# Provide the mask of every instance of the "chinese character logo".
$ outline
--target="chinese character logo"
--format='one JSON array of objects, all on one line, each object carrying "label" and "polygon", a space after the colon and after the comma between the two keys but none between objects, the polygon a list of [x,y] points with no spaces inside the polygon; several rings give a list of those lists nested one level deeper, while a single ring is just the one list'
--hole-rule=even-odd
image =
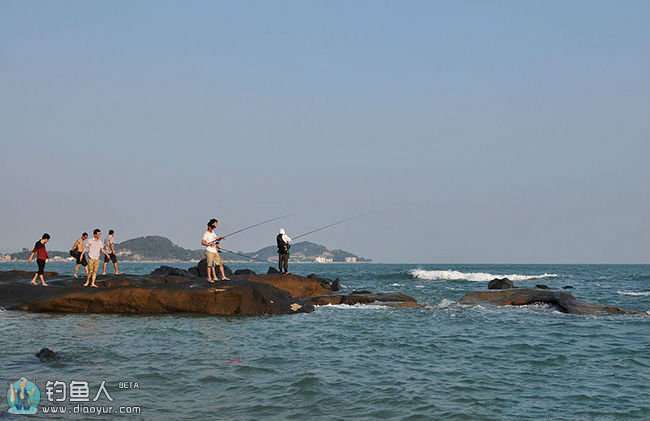
[{"label": "chinese character logo", "polygon": [[9,405],[9,413],[14,414],[36,414],[40,400],[40,392],[38,388],[35,384],[23,377],[14,382],[9,381],[9,389],[7,393],[7,401]]}]

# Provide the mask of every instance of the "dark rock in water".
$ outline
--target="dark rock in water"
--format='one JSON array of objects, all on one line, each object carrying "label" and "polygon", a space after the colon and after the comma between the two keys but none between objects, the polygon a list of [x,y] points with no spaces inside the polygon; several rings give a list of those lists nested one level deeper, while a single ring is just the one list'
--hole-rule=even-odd
[{"label": "dark rock in water", "polygon": [[331,285],[331,290],[334,291],[339,291],[340,289],[340,279],[337,277]]},{"label": "dark rock in water", "polygon": [[267,270],[267,274],[279,274],[280,272],[276,269],[273,267],[269,267],[268,272]]},{"label": "dark rock in water", "polygon": [[535,287],[535,288],[540,289],[550,289],[547,285],[541,284],[537,284]]},{"label": "dark rock in water", "polygon": [[364,304],[376,304],[394,307],[415,307],[420,306],[414,298],[404,294],[398,293],[380,293],[374,294],[365,292],[361,294],[355,293],[348,295],[330,295],[314,297],[311,298],[311,303],[315,305],[336,305],[343,304],[347,305]]},{"label": "dark rock in water", "polygon": [[42,348],[39,352],[35,354],[36,358],[37,356],[41,362],[46,362],[55,360],[60,358],[60,355],[48,348]]},{"label": "dark rock in water", "polygon": [[496,279],[491,280],[488,285],[488,289],[510,289],[515,288],[514,283],[510,280],[508,278],[504,278],[500,279],[498,278],[494,278]]},{"label": "dark rock in water", "polygon": [[239,270],[234,271],[234,275],[253,275],[257,274],[252,270],[248,269],[237,269]]},{"label": "dark rock in water", "polygon": [[367,290],[355,290],[350,293],[352,294],[357,294],[355,295],[366,294],[372,294],[372,292]]},{"label": "dark rock in water", "polygon": [[[34,312],[79,313],[146,314],[196,313],[227,316],[240,315],[285,314],[305,313],[313,311],[315,305],[334,303],[338,304],[377,303],[393,306],[413,306],[417,304],[413,298],[399,294],[373,294],[368,291],[359,291],[348,296],[339,296],[332,291],[330,283],[320,278],[310,278],[294,275],[260,275],[252,274],[239,276],[228,282],[209,283],[206,279],[197,277],[137,275],[124,274],[119,277],[107,277],[97,281],[98,288],[83,288],[78,279],[68,276],[53,276],[47,279],[49,287],[30,286],[31,271],[27,274],[15,271],[0,271],[0,308]],[[41,355],[46,359],[52,356],[44,350]]]},{"label": "dark rock in water", "polygon": [[151,276],[176,276],[190,278],[196,276],[187,270],[182,269],[168,266],[161,266],[150,273]]},{"label": "dark rock in water", "polygon": [[559,311],[572,314],[642,314],[642,313],[620,308],[594,304],[578,300],[569,293],[560,291],[532,289],[512,289],[500,291],[478,291],[466,293],[459,302],[461,304],[467,304],[471,305],[488,303],[500,306],[516,306],[543,303],[552,305]]},{"label": "dark rock in water", "polygon": [[561,288],[563,289],[572,289],[575,287],[568,285],[563,287]]},{"label": "dark rock in water", "polygon": [[[207,277],[207,261],[206,259],[202,259],[197,265],[198,276],[203,277]],[[228,277],[232,275],[233,273],[231,269],[227,266],[223,265],[225,275]],[[220,277],[220,272],[218,266],[215,266],[216,271],[218,277]]]},{"label": "dark rock in water", "polygon": [[307,274],[307,278],[314,279],[314,278],[318,278],[318,276],[316,274],[312,273],[308,275]]}]

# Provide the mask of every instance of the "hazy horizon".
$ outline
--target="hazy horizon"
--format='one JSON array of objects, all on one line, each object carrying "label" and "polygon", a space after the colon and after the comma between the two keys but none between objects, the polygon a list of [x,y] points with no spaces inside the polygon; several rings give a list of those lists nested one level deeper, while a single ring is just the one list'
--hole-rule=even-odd
[{"label": "hazy horizon", "polygon": [[184,248],[197,249],[209,218],[220,219],[219,233],[226,233],[283,214],[298,213],[290,218],[243,233],[222,243],[229,250],[251,251],[273,244],[280,226],[292,236],[356,214],[375,212],[304,239],[382,262],[455,263],[650,263],[650,1],[455,2],[299,1],[230,3],[213,1],[110,3],[75,1],[45,2],[0,0],[0,177],[1,189],[0,250],[30,249],[45,231],[52,235],[50,250],[67,250],[83,231],[115,229],[118,242],[144,235],[163,235]]}]

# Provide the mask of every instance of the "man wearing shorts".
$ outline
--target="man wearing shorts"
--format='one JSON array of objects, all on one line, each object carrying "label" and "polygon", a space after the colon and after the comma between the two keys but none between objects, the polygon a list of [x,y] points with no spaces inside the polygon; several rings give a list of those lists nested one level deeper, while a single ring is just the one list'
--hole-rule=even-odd
[{"label": "man wearing shorts", "polygon": [[102,275],[107,275],[106,270],[109,260],[113,262],[114,269],[115,275],[120,275],[118,268],[117,259],[115,254],[114,237],[114,230],[111,229],[108,236],[105,241],[105,249],[108,254],[109,255],[104,257],[103,270]]},{"label": "man wearing shorts", "polygon": [[207,225],[207,230],[204,234],[202,239],[201,244],[206,247],[205,251],[207,267],[207,278],[208,282],[213,283],[218,280],[214,266],[215,264],[219,265],[222,280],[230,280],[225,275],[221,259],[218,252],[218,242],[226,237],[218,237],[214,231],[218,224],[218,220],[212,218]]},{"label": "man wearing shorts", "polygon": [[49,257],[46,249],[45,244],[50,240],[50,234],[45,233],[40,240],[36,242],[34,247],[28,259],[28,262],[31,263],[34,255],[36,254],[37,258],[38,272],[34,276],[31,282],[32,285],[37,285],[36,278],[40,278],[42,286],[48,286],[44,280],[44,271],[45,265]]},{"label": "man wearing shorts", "polygon": [[88,273],[88,269],[87,267],[88,263],[86,259],[86,256],[82,256],[82,252],[84,247],[84,242],[88,239],[88,235],[85,231],[78,240],[77,239],[70,251],[70,255],[75,258],[76,262],[73,274],[74,278],[78,278],[77,274],[80,266],[83,266],[86,272],[86,276]]},{"label": "man wearing shorts", "polygon": [[104,249],[104,245],[101,239],[101,230],[96,228],[93,232],[93,237],[87,241],[82,253],[82,258],[87,251],[88,253],[88,267],[87,282],[82,286],[98,287],[95,282],[99,265],[100,252],[107,256],[109,255]]}]

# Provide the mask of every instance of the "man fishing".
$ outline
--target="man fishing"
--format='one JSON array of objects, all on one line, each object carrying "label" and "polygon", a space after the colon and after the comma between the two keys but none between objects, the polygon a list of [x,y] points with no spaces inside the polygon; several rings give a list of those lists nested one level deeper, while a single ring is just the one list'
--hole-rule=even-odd
[{"label": "man fishing", "polygon": [[278,268],[280,272],[289,275],[288,268],[289,254],[290,244],[292,240],[285,232],[284,228],[281,228],[277,237],[276,238],[277,245],[279,258],[278,259]]},{"label": "man fishing", "polygon": [[211,218],[207,225],[207,229],[203,236],[201,243],[205,248],[206,261],[207,267],[207,278],[208,282],[213,283],[218,280],[214,266],[215,264],[219,265],[222,281],[230,280],[225,275],[222,261],[219,255],[219,248],[218,243],[225,238],[225,236],[219,237],[217,235],[214,231],[218,224],[218,219]]}]

